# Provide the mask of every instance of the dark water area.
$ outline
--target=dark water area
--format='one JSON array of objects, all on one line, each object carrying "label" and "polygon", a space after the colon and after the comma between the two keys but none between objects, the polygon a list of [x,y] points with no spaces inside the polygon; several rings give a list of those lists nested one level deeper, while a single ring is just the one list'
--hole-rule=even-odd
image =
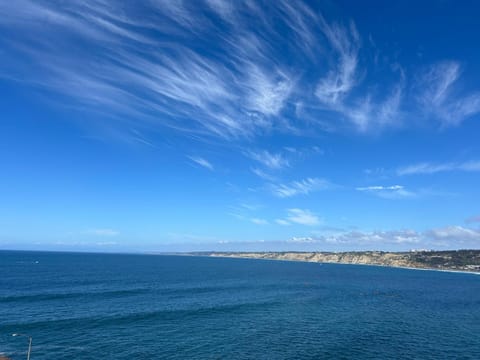
[{"label": "dark water area", "polygon": [[62,253],[0,251],[0,352],[14,360],[25,359],[29,340],[25,337],[12,337],[11,333],[24,333],[33,337],[32,360],[61,359],[377,359],[480,359],[480,276],[471,274],[423,271],[365,266],[178,256]]}]

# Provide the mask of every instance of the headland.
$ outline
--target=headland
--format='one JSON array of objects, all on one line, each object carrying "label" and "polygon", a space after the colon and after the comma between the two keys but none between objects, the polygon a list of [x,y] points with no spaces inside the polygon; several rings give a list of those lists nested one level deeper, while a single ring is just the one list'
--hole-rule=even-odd
[{"label": "headland", "polygon": [[370,251],[338,252],[292,252],[288,251],[284,252],[200,252],[188,253],[191,255],[196,255],[218,257],[242,258],[297,261],[324,263],[354,264],[373,265],[393,267],[397,267],[451,271],[462,271],[480,273],[480,250],[454,250],[442,251],[418,250],[420,251],[398,252]]}]

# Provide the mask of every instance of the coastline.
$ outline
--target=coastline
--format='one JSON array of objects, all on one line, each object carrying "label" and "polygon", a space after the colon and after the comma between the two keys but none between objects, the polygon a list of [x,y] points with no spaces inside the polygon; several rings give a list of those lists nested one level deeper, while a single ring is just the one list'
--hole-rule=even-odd
[{"label": "coastline", "polygon": [[[329,261],[309,260],[313,255],[319,253],[296,253],[284,252],[276,253],[264,252],[260,253],[254,252],[198,252],[194,253],[180,253],[177,255],[197,256],[242,259],[263,260],[280,261],[303,262],[322,264],[362,265],[367,266],[372,266],[394,268],[412,270],[432,271],[454,273],[458,273],[480,275],[480,269],[471,269],[442,268],[424,265],[418,266],[416,264],[406,265],[397,265],[389,263],[362,262],[346,261]],[[372,252],[355,252],[354,254],[362,256]],[[308,254],[310,258],[304,258],[298,257],[298,254]],[[297,255],[297,258],[288,258],[289,253]],[[480,257],[480,250],[474,250],[478,252]],[[403,255],[406,253],[393,253]]]}]

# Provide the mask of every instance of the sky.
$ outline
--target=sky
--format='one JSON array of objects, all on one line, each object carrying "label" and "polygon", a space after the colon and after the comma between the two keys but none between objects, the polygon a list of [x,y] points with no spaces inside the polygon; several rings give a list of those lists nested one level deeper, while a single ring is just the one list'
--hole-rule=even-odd
[{"label": "sky", "polygon": [[443,249],[480,249],[480,55],[478,48],[480,3],[473,1],[298,1],[154,0],[134,1],[100,0],[18,0],[0,2],[0,249],[66,250],[119,252],[123,251],[274,250],[314,250],[321,251]]}]

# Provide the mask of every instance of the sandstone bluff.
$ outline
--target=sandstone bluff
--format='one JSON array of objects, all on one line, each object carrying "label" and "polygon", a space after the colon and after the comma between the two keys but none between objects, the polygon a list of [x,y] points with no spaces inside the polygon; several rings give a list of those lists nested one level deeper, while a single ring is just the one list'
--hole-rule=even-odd
[{"label": "sandstone bluff", "polygon": [[476,272],[480,273],[480,250],[458,250],[454,251],[421,251],[399,252],[368,251],[348,252],[201,252],[191,253],[191,255],[198,255],[218,257],[247,258],[277,260],[302,261],[324,263],[358,264],[425,269],[464,271]]}]

